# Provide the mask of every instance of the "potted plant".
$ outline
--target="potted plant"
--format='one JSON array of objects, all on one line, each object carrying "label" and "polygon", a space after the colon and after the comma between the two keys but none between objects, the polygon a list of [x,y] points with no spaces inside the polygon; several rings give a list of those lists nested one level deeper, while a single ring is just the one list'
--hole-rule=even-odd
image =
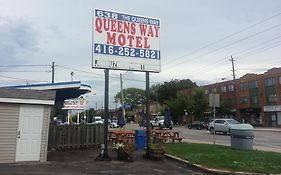
[{"label": "potted plant", "polygon": [[149,153],[150,159],[155,160],[163,160],[163,159],[165,155],[165,148],[160,144],[150,144],[149,151]]},{"label": "potted plant", "polygon": [[116,143],[118,144],[114,144],[114,150],[116,150],[117,154],[117,159],[121,161],[133,161],[134,159],[134,152],[136,148],[135,144],[130,144]]}]

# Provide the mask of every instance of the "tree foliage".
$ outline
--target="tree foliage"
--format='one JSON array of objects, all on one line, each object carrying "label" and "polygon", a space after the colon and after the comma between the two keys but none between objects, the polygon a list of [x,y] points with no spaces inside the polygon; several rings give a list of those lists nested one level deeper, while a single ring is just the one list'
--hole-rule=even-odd
[{"label": "tree foliage", "polygon": [[204,94],[204,93],[202,89],[197,89],[195,93],[192,97],[192,113],[196,120],[203,120],[204,118],[204,113],[207,109],[208,107],[208,103],[205,95]]},{"label": "tree foliage", "polygon": [[167,100],[165,102],[170,108],[172,112],[170,113],[172,113],[172,117],[174,122],[178,122],[180,121],[179,117],[184,115],[186,109],[187,111],[188,109],[188,102],[187,98],[183,95],[177,95],[177,98],[173,99]]},{"label": "tree foliage", "polygon": [[178,98],[177,97],[177,91],[183,89],[194,87],[197,87],[196,83],[188,79],[178,80],[179,79],[174,79],[169,82],[165,82],[162,84],[157,84],[151,87],[150,92],[150,99],[160,102],[162,105],[166,100]]},{"label": "tree foliage", "polygon": [[[145,91],[143,89],[135,88],[126,88],[128,89],[123,89],[123,103],[128,104],[130,104],[132,108],[134,108],[139,105],[141,104],[145,104]],[[117,102],[121,103],[121,92],[118,92],[115,96],[114,98]]]}]

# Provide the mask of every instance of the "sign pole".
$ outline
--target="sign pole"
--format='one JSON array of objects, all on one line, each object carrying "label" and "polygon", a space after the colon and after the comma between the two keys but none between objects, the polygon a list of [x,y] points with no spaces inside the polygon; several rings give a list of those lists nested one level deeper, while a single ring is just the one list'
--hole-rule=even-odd
[{"label": "sign pole", "polygon": [[149,78],[149,72],[146,72],[146,94],[145,92],[146,98],[146,137],[147,135],[146,140],[146,147],[147,145],[146,153],[146,157],[149,158],[150,156],[150,145],[149,147],[150,143],[150,114],[149,97],[149,83],[150,85]]},{"label": "sign pole", "polygon": [[215,141],[215,137],[216,133],[215,128],[215,117],[216,119],[215,115],[216,117],[215,104],[215,94],[213,94],[213,110],[214,114],[213,112],[214,116],[213,115],[214,123],[214,130],[213,139],[213,143],[216,144]]},{"label": "sign pole", "polygon": [[108,107],[109,95],[109,69],[106,69],[104,70],[105,74],[105,98],[104,100],[105,104],[104,109],[105,113],[104,120],[104,149],[102,154],[102,158],[105,159],[109,159],[108,152],[108,117],[109,111]]}]

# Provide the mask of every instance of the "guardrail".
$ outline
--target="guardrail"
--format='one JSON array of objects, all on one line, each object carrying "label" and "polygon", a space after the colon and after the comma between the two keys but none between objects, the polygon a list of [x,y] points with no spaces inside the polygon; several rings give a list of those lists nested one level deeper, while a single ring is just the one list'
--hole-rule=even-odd
[{"label": "guardrail", "polygon": [[54,149],[59,150],[72,149],[79,148],[83,148],[100,147],[103,141],[103,126],[100,124],[83,124],[81,125],[50,125],[49,128],[48,151]]}]

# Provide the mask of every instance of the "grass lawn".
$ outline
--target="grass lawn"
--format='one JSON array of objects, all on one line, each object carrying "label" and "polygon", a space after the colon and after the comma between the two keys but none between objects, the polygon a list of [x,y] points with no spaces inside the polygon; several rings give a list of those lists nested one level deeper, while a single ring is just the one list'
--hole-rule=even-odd
[{"label": "grass lawn", "polygon": [[281,173],[281,153],[269,152],[260,151],[254,150],[242,150],[232,149],[231,147],[218,145],[205,144],[187,143],[169,143],[164,145],[166,148],[167,153],[186,160],[192,163],[203,165],[210,168],[222,169],[226,170],[235,171],[241,171],[259,173],[267,173],[265,174],[274,173]]}]

